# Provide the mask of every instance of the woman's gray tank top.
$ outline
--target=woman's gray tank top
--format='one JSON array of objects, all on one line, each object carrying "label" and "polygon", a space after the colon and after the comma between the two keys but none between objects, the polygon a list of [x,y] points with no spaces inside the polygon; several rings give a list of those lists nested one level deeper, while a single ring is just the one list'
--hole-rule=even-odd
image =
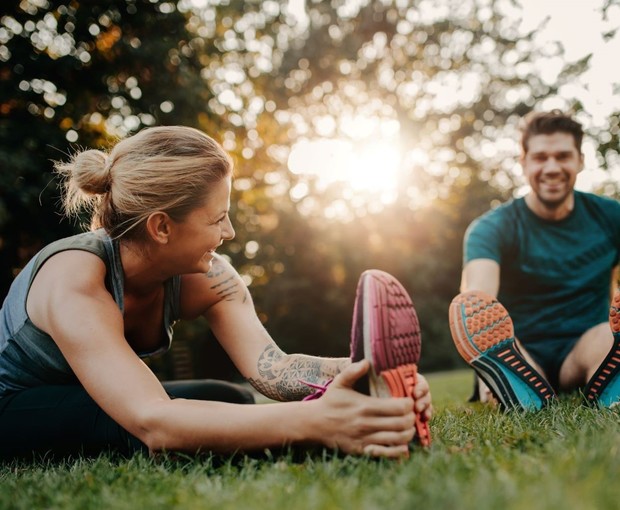
[{"label": "woman's gray tank top", "polygon": [[[43,249],[26,265],[13,282],[0,311],[0,397],[24,389],[41,385],[78,384],[77,379],[53,339],[30,321],[26,311],[26,300],[31,284],[39,269],[52,256],[65,250],[82,250],[90,252],[101,258],[107,266],[106,285],[122,313],[124,307],[123,288],[124,282],[118,242],[110,239],[103,230],[81,234],[54,242]],[[172,326],[179,316],[180,277],[176,276],[165,282],[164,310],[164,330],[162,334],[162,343],[154,352],[138,352],[139,356],[144,357],[168,350],[172,337]]]}]

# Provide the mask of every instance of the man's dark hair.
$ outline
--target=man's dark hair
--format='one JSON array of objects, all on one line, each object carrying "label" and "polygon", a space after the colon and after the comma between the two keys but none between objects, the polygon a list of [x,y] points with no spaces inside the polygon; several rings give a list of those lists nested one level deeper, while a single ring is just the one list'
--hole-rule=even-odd
[{"label": "man's dark hair", "polygon": [[558,132],[562,132],[572,135],[578,152],[581,153],[581,147],[583,136],[583,130],[581,124],[559,110],[553,110],[549,112],[531,112],[523,117],[520,126],[521,134],[521,145],[524,155],[528,150],[528,145],[529,139],[533,136],[541,134],[552,134]]}]

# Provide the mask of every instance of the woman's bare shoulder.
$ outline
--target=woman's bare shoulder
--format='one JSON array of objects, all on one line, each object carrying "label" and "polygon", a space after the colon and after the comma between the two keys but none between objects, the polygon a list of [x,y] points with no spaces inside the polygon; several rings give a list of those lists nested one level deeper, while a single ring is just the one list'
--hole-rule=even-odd
[{"label": "woman's bare shoulder", "polygon": [[249,296],[247,288],[239,274],[225,258],[219,255],[215,255],[211,269],[206,273],[181,275],[181,312],[182,318],[195,318],[205,313],[207,309],[221,302],[244,302],[248,300]]}]

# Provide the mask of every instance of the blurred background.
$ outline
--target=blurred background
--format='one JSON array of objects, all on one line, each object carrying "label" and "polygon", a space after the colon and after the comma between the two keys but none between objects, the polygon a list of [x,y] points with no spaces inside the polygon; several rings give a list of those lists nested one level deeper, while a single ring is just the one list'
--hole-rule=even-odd
[{"label": "blurred background", "polygon": [[[0,10],[0,299],[26,261],[48,242],[81,231],[83,225],[60,218],[58,184],[52,172],[53,161],[66,159],[75,149],[106,146],[147,126],[180,124],[197,127],[217,139],[234,157],[236,166],[231,216],[238,236],[222,247],[250,288],[261,320],[285,351],[347,357],[352,306],[357,279],[364,268],[379,268],[397,276],[413,297],[422,325],[424,372],[464,367],[448,335],[447,308],[459,285],[464,230],[471,220],[491,207],[525,192],[519,161],[517,120],[530,110],[557,108],[574,113],[588,131],[585,143],[586,168],[579,177],[578,188],[617,197],[620,189],[619,125],[620,121],[620,2],[616,0],[284,0],[250,1],[226,0],[100,0],[3,0]],[[203,322],[177,325],[173,350],[151,364],[162,379],[235,375]]]}]

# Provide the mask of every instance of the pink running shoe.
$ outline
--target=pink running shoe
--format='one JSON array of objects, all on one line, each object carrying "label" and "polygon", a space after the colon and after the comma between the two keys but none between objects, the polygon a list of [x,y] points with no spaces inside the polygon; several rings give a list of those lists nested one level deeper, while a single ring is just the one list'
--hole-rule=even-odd
[{"label": "pink running shoe", "polygon": [[[378,397],[397,397],[412,396],[417,379],[417,365],[420,359],[421,345],[421,336],[418,318],[411,300],[403,286],[391,275],[383,271],[371,269],[362,273],[358,282],[351,332],[351,356],[353,363],[367,358],[371,364],[368,378],[357,387],[359,391]],[[428,423],[420,416],[416,414],[417,441],[424,446],[430,445],[431,437]]]}]

